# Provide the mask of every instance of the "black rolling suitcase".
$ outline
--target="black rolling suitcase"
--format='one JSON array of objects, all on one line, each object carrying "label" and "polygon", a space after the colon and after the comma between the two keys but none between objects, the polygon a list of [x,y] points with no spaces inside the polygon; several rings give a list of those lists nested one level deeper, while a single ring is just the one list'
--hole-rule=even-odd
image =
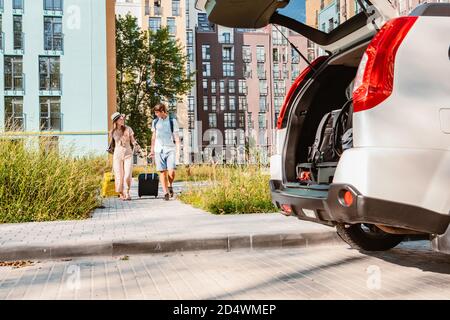
[{"label": "black rolling suitcase", "polygon": [[147,173],[143,173],[145,174],[140,174],[138,178],[138,194],[140,198],[143,196],[153,196],[156,198],[158,197],[159,183],[159,175],[155,173],[149,174]]}]

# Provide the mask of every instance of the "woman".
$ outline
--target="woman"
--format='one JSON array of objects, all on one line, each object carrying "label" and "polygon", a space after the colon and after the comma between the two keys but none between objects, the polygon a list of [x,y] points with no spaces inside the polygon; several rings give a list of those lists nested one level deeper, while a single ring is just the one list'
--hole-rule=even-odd
[{"label": "woman", "polygon": [[116,192],[120,194],[120,200],[131,200],[130,192],[132,177],[133,155],[133,149],[139,147],[134,137],[134,133],[132,129],[125,125],[125,115],[121,114],[117,112],[112,115],[111,119],[113,122],[113,129],[110,133],[110,137],[114,139],[115,145],[113,156],[113,168],[115,179],[115,186]]}]

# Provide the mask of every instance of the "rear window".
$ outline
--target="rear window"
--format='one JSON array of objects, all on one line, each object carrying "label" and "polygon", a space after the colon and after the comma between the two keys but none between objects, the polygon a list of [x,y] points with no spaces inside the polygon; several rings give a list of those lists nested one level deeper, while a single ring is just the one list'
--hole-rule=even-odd
[{"label": "rear window", "polygon": [[362,11],[371,4],[366,0],[356,1],[358,0],[291,0],[285,8],[278,10],[279,13],[289,17],[326,33],[330,33],[339,26]]}]

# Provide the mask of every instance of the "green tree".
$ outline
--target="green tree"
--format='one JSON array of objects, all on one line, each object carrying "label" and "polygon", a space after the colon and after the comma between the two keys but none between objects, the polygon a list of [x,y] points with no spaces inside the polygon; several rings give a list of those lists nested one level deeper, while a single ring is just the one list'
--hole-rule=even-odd
[{"label": "green tree", "polygon": [[159,102],[180,101],[183,95],[187,94],[193,85],[193,74],[186,74],[186,62],[187,58],[179,41],[171,37],[167,28],[160,29],[156,32],[147,31],[139,29],[136,18],[128,14],[124,16],[119,16],[116,20],[117,79],[117,101],[118,111],[128,115],[127,123],[132,127],[140,144],[144,146],[149,145],[151,136],[150,127],[154,106]]}]

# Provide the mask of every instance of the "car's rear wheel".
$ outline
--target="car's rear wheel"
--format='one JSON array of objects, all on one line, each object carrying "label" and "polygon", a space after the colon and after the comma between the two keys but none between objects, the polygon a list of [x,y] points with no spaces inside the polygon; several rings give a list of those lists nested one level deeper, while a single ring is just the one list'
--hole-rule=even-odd
[{"label": "car's rear wheel", "polygon": [[403,235],[390,234],[383,231],[374,225],[368,224],[359,224],[351,225],[339,224],[336,226],[338,235],[348,244],[355,249],[367,251],[385,251],[393,248],[403,241],[404,237]]}]

